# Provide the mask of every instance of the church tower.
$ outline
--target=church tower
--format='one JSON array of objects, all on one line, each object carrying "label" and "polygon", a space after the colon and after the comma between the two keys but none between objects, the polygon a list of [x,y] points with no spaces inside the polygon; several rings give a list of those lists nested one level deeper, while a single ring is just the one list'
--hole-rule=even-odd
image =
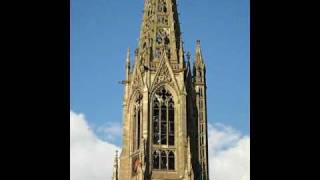
[{"label": "church tower", "polygon": [[200,41],[197,41],[195,59],[192,72],[189,53],[185,56],[179,22],[176,0],[144,0],[144,12],[138,47],[134,52],[133,66],[131,65],[130,50],[128,50],[125,63],[126,78],[122,83],[124,87],[123,110],[123,145],[119,159],[119,165],[117,155],[114,167],[114,180],[162,180],[166,179],[177,180],[209,180],[208,172],[207,131],[206,90],[205,67],[201,52]]}]

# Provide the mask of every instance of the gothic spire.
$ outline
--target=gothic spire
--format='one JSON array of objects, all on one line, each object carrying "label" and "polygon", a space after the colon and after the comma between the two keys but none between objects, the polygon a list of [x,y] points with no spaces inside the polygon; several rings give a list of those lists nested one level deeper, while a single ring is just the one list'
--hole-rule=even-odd
[{"label": "gothic spire", "polygon": [[128,80],[130,72],[130,49],[129,47],[127,51],[126,62],[126,68],[125,66],[126,70],[126,80]]},{"label": "gothic spire", "polygon": [[[178,63],[179,59],[178,57],[179,53],[180,39],[180,31],[176,1],[177,0],[145,0],[143,20],[140,35],[138,51],[142,58],[137,60],[141,61],[147,64],[150,62],[157,61],[161,57],[162,53],[166,52],[170,61],[174,63]],[[150,49],[152,56],[148,52]]]},{"label": "gothic spire", "polygon": [[197,40],[196,45],[196,49],[195,60],[193,68],[193,74],[195,77],[195,79],[194,79],[196,83],[201,83],[205,82],[205,64],[202,55],[200,43],[200,40]]},{"label": "gothic spire", "polygon": [[199,65],[197,66],[202,65],[200,66],[204,65],[204,61],[202,55],[200,43],[200,40],[197,40],[196,45],[196,62],[195,60],[196,65]]},{"label": "gothic spire", "polygon": [[181,38],[180,37],[180,41],[179,54],[179,62],[181,66],[182,68],[184,64],[185,66],[184,55],[183,42]]}]

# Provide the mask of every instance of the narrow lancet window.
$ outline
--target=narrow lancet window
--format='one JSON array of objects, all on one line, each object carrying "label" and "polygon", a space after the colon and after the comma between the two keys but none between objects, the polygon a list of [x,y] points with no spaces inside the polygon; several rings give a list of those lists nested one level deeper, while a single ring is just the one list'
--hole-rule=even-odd
[{"label": "narrow lancet window", "polygon": [[167,144],[167,108],[165,104],[164,103],[161,107],[161,128],[160,126],[161,130],[161,144]]},{"label": "narrow lancet window", "polygon": [[140,145],[141,133],[141,116],[142,110],[141,112],[142,104],[141,106],[142,100],[142,96],[140,95],[138,95],[135,100],[134,106],[133,109],[133,135],[134,139],[133,144],[133,149],[134,151],[139,149]]},{"label": "narrow lancet window", "polygon": [[167,168],[167,155],[165,151],[162,151],[161,154],[161,168],[162,170],[166,170]]},{"label": "narrow lancet window", "polygon": [[168,112],[169,116],[168,120],[169,122],[169,145],[174,145],[174,105],[172,99],[169,103],[169,105],[168,109],[169,113]]},{"label": "narrow lancet window", "polygon": [[160,157],[159,153],[161,152],[155,151],[153,154],[153,169],[159,169],[159,164]]},{"label": "narrow lancet window", "polygon": [[160,136],[159,119],[159,102],[156,98],[153,103],[154,103],[152,121],[153,119],[153,132],[154,130],[153,137],[153,143],[156,144],[160,144]]},{"label": "narrow lancet window", "polygon": [[171,151],[170,150],[168,157],[168,169],[170,170],[174,170],[175,168],[175,162],[174,153]]}]

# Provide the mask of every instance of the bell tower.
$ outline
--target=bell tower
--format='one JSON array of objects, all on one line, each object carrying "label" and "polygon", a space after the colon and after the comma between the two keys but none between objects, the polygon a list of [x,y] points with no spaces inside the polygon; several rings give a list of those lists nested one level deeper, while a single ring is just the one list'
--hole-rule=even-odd
[{"label": "bell tower", "polygon": [[[130,59],[130,50],[128,50],[125,62],[126,78],[122,83],[124,87],[123,106],[123,145],[119,159],[119,164],[115,164],[114,173],[117,180],[160,180],[165,179],[178,180],[209,180],[208,176],[207,145],[206,117],[205,92],[205,70],[200,48],[200,42],[197,42],[196,57],[194,68],[194,72],[192,72],[190,61],[190,55],[187,56],[188,61],[186,62],[179,22],[176,0],[144,0],[144,11],[138,47],[134,52],[133,66]],[[200,91],[204,96],[198,96]],[[206,143],[198,143],[199,140]]]}]

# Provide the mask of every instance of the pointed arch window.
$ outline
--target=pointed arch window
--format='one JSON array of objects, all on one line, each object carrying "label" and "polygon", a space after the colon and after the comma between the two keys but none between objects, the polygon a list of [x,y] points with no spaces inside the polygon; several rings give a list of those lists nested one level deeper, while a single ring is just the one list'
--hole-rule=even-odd
[{"label": "pointed arch window", "polygon": [[172,100],[172,98],[169,102],[168,107],[168,112],[169,110],[168,115],[169,113],[168,122],[169,123],[168,126],[169,128],[168,129],[169,133],[168,131],[169,140],[168,138],[168,144],[170,145],[174,145],[174,104]]},{"label": "pointed arch window", "polygon": [[175,163],[174,152],[172,151],[170,151],[168,155],[168,169],[170,170],[174,170],[175,168]]},{"label": "pointed arch window", "polygon": [[161,168],[162,170],[166,170],[167,168],[167,153],[164,151],[162,151],[161,154]]},{"label": "pointed arch window", "polygon": [[174,103],[173,98],[171,93],[164,88],[159,88],[161,89],[157,90],[153,98],[152,117],[152,127],[153,129],[152,134],[153,140],[153,144],[169,145],[173,146],[174,144],[174,129],[175,131],[174,124]]},{"label": "pointed arch window", "polygon": [[153,164],[153,166],[152,164],[153,169],[158,170],[174,170],[175,168],[175,156],[174,152],[170,150],[171,151],[159,150],[155,150],[153,154],[153,161],[152,159]]},{"label": "pointed arch window", "polygon": [[142,110],[141,112],[142,106],[142,95],[139,94],[136,98],[134,102],[133,113],[133,149],[134,151],[139,149],[140,148],[141,130],[141,117]]},{"label": "pointed arch window", "polygon": [[175,105],[173,97],[171,93],[166,89],[166,88],[162,87],[157,90],[152,98],[152,105],[151,109],[152,114],[151,131],[152,142],[154,151],[153,152],[153,161],[152,159],[153,164],[152,166],[154,170],[175,170],[175,146],[174,148],[175,142]]},{"label": "pointed arch window", "polygon": [[160,162],[159,164],[160,160],[160,151],[155,151],[153,154],[153,169],[159,169],[159,168]]}]

